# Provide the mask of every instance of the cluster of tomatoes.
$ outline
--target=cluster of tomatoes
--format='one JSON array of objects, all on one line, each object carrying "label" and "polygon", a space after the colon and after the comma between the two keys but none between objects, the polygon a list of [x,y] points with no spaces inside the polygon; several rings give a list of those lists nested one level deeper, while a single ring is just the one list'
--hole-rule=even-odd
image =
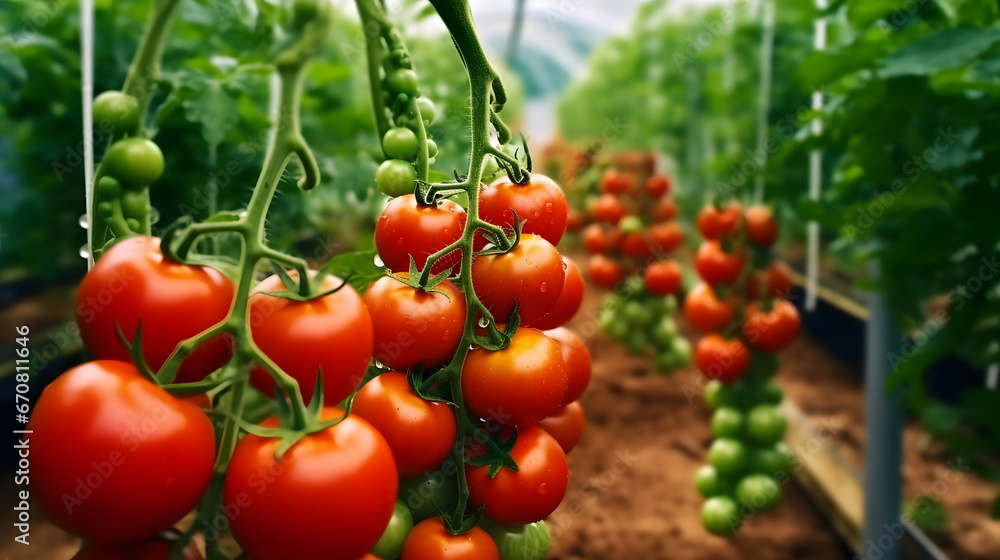
[{"label": "cluster of tomatoes", "polygon": [[588,264],[588,274],[594,285],[617,290],[605,302],[599,317],[602,328],[608,335],[623,343],[631,353],[640,354],[650,347],[654,350],[657,371],[670,372],[691,362],[691,348],[687,340],[679,336],[672,316],[677,307],[676,296],[682,289],[682,276],[680,266],[669,257],[684,244],[683,229],[674,221],[678,212],[676,204],[670,196],[671,182],[669,176],[652,174],[640,168],[636,171],[621,172],[614,168],[606,172],[600,180],[601,195],[593,203],[590,213],[595,222],[583,231],[583,242],[586,250],[592,254]]},{"label": "cluster of tomatoes", "polygon": [[696,473],[695,486],[706,499],[700,515],[705,528],[715,535],[730,535],[738,529],[743,520],[758,512],[776,508],[781,498],[781,485],[791,473],[792,458],[782,441],[788,421],[778,407],[784,395],[772,379],[779,365],[774,354],[791,343],[800,329],[800,316],[788,299],[792,284],[788,267],[773,260],[770,249],[778,236],[778,225],[771,209],[761,205],[745,208],[733,201],[722,207],[706,206],[698,214],[697,225],[705,239],[695,255],[695,268],[702,281],[689,292],[684,303],[684,314],[693,325],[705,333],[695,347],[695,364],[709,380],[705,390],[705,400],[713,411],[711,426],[715,439],[708,452],[709,463]]},{"label": "cluster of tomatoes", "polygon": [[[280,418],[268,418],[240,438],[226,467],[215,530],[230,531],[252,559],[299,558],[371,559],[494,558],[521,560],[541,558],[548,549],[548,532],[541,521],[559,505],[568,484],[567,455],[582,435],[584,417],[578,399],[590,381],[591,358],[582,340],[563,326],[582,304],[584,282],[578,268],[555,248],[565,229],[567,211],[564,194],[552,180],[537,174],[521,185],[501,178],[480,193],[481,219],[508,229],[517,242],[508,252],[495,252],[483,233],[467,279],[463,272],[422,285],[409,274],[465,235],[466,209],[447,199],[420,205],[413,193],[391,199],[377,222],[375,242],[388,274],[373,282],[362,295],[333,275],[312,278],[313,298],[287,297],[296,273],[262,279],[249,299],[247,320],[252,341],[269,360],[295,381],[309,403],[322,380],[322,401],[310,406],[320,421],[342,417],[349,402],[354,406],[341,422],[296,439],[290,449],[273,432]],[[162,548],[154,539],[196,507],[212,483],[219,440],[235,435],[218,432],[220,402],[244,398],[230,389],[205,394],[203,385],[233,367],[234,339],[227,333],[207,339],[184,358],[174,379],[166,381],[154,377],[179,344],[227,320],[237,287],[215,268],[173,261],[163,254],[159,237],[135,236],[120,240],[101,256],[80,286],[76,310],[81,335],[95,360],[65,372],[44,390],[32,414],[33,497],[56,525],[96,543],[80,555]],[[466,287],[475,285],[475,296],[498,321],[519,316],[520,327],[507,333],[503,323],[492,328],[510,338],[502,349],[460,348],[470,331],[489,332],[483,317],[468,319]],[[460,356],[462,409],[446,399],[424,399],[413,387],[455,361]],[[451,534],[439,515],[454,510],[465,487],[469,512],[483,511],[483,521],[460,534]],[[255,363],[243,374],[260,393],[275,396],[275,381],[265,364]],[[431,266],[437,271],[457,270],[464,249],[454,249]],[[472,423],[471,435],[457,441],[459,423]],[[484,443],[496,440],[504,454],[492,456]]]}]

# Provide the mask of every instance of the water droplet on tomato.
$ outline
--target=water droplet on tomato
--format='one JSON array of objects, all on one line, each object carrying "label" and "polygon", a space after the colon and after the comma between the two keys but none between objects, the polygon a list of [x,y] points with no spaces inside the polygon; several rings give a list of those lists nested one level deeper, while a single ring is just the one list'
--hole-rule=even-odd
[{"label": "water droplet on tomato", "polygon": [[480,317],[478,321],[478,323],[479,327],[483,328],[487,328],[489,326],[490,322],[488,318],[484,317]]},{"label": "water droplet on tomato", "polygon": [[533,261],[529,258],[524,260],[527,265],[532,265],[533,263]]},{"label": "water droplet on tomato", "polygon": [[548,487],[547,483],[542,482],[538,487],[538,493],[541,494],[547,494],[549,490]]},{"label": "water droplet on tomato", "polygon": [[545,210],[550,213],[553,212],[553,204],[550,202],[545,204]]},{"label": "water droplet on tomato", "polygon": [[376,254],[373,260],[375,266],[379,267],[383,267],[384,263],[380,257],[380,256]]},{"label": "water droplet on tomato", "polygon": [[539,287],[540,291],[544,293],[547,292],[548,286],[546,282],[542,282]]},{"label": "water droplet on tomato", "polygon": [[375,367],[381,369],[385,368],[385,366],[377,360],[375,360],[374,363]]}]

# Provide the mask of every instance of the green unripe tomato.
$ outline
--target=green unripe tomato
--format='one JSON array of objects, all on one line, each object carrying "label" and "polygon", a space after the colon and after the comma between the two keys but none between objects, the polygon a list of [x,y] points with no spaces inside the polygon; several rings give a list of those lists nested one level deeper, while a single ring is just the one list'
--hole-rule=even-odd
[{"label": "green unripe tomato", "polygon": [[703,465],[696,473],[694,479],[695,488],[702,496],[708,498],[721,495],[728,493],[729,489],[728,485],[715,468],[710,465]]},{"label": "green unripe tomato", "polygon": [[678,307],[677,298],[673,295],[667,295],[663,300],[664,310],[667,315],[672,315],[677,311]]},{"label": "green unripe tomato", "polygon": [[671,351],[676,357],[680,366],[684,366],[690,364],[693,358],[693,351],[690,342],[686,339],[682,337],[676,337],[673,341]]},{"label": "green unripe tomato", "polygon": [[670,348],[678,333],[678,329],[674,320],[670,317],[664,317],[653,326],[651,337],[660,349],[665,350]]},{"label": "green unripe tomato", "polygon": [[702,524],[709,533],[718,536],[729,536],[735,533],[742,522],[737,502],[728,496],[716,496],[707,499],[703,505],[700,513]]},{"label": "green unripe tomato", "polygon": [[650,324],[653,318],[652,312],[648,307],[637,301],[629,301],[624,304],[621,309],[621,316],[631,325],[638,327],[642,327]]},{"label": "green unripe tomato", "polygon": [[400,479],[398,501],[406,505],[411,513],[413,521],[417,523],[428,518],[438,516],[434,505],[445,511],[453,511],[457,505],[458,499],[457,479],[452,476],[446,476],[439,470],[432,470],[427,473],[413,477]]},{"label": "green unripe tomato", "polygon": [[648,340],[642,332],[634,329],[632,332],[627,333],[624,341],[627,352],[632,355],[640,355],[644,353],[648,344]]},{"label": "green unripe tomato", "polygon": [[405,538],[414,525],[412,516],[408,508],[402,501],[397,500],[392,516],[383,534],[371,550],[372,554],[382,559],[393,560],[400,557]]},{"label": "green unripe tomato", "polygon": [[619,225],[622,232],[627,234],[641,232],[644,228],[641,218],[637,216],[627,216],[621,220]]},{"label": "green unripe tomato", "polygon": [[609,321],[605,329],[606,334],[612,338],[618,340],[623,340],[629,332],[629,325],[622,317],[615,315]]},{"label": "green unripe tomato", "polygon": [[389,90],[396,94],[404,94],[413,98],[418,95],[419,80],[417,74],[412,69],[400,68],[392,71],[386,76],[386,85]]},{"label": "green unripe tomato", "polygon": [[106,91],[97,96],[93,102],[93,119],[95,127],[101,129],[110,126],[113,133],[118,134],[130,133],[136,130],[140,121],[140,111],[138,99],[121,91]]},{"label": "green unripe tomato", "polygon": [[788,450],[787,446],[783,442],[774,446],[756,449],[749,455],[749,466],[751,471],[773,477],[781,473],[786,477],[791,476],[795,465],[794,458]]},{"label": "green unripe tomato", "polygon": [[133,218],[141,220],[148,216],[150,212],[150,206],[148,192],[144,189],[127,190],[122,194],[121,199],[123,215],[127,218]]},{"label": "green unripe tomato", "polygon": [[715,410],[712,417],[711,424],[712,433],[717,437],[722,438],[736,438],[740,436],[743,429],[744,419],[742,414],[736,409],[728,406],[724,406]]},{"label": "green unripe tomato", "polygon": [[722,406],[737,406],[740,400],[739,396],[739,391],[741,386],[739,383],[725,384],[717,380],[712,380],[707,383],[705,387],[704,396],[706,403],[710,408],[715,409]]},{"label": "green unripe tomato", "polygon": [[420,115],[425,124],[429,125],[433,123],[436,116],[436,107],[433,101],[426,97],[417,97],[416,102]]},{"label": "green unripe tomato", "polygon": [[99,200],[108,200],[120,197],[122,191],[119,181],[112,177],[104,176],[98,180],[96,187],[96,193]]},{"label": "green unripe tomato", "polygon": [[492,538],[497,546],[500,560],[542,560],[550,549],[551,543],[551,535],[545,523],[541,521],[526,525],[506,525],[497,523],[484,517],[480,523],[480,527],[484,529]]},{"label": "green unripe tomato", "polygon": [[391,158],[409,160],[416,154],[418,147],[418,139],[416,134],[410,129],[403,127],[396,127],[388,130],[385,134],[382,140],[383,151]]},{"label": "green unripe tomato", "polygon": [[376,182],[380,191],[387,196],[391,197],[395,197],[413,193],[415,188],[416,172],[412,165],[407,161],[396,159],[388,159],[381,164],[377,170],[375,176]]},{"label": "green unripe tomato", "polygon": [[782,495],[781,489],[774,479],[764,474],[751,474],[740,480],[736,487],[735,495],[739,503],[758,511],[767,511],[775,509],[780,503]]},{"label": "green unripe tomato", "polygon": [[126,187],[133,187],[148,186],[161,176],[164,170],[164,161],[162,153],[156,144],[145,138],[132,137],[117,141],[106,151],[102,164],[103,173],[117,179]]},{"label": "green unripe tomato", "polygon": [[732,475],[740,473],[746,467],[747,453],[745,447],[740,441],[729,438],[719,438],[714,441],[710,447],[708,453],[709,463],[720,473],[724,475]]},{"label": "green unripe tomato", "polygon": [[784,397],[784,391],[772,380],[770,380],[764,384],[761,390],[761,399],[767,404],[776,405],[780,404]]},{"label": "green unripe tomato", "polygon": [[750,436],[758,443],[762,445],[772,445],[780,441],[784,436],[787,426],[787,420],[783,413],[771,405],[758,405],[751,410],[747,417],[747,430]]},{"label": "green unripe tomato", "polygon": [[431,158],[435,157],[438,153],[438,147],[436,143],[431,139],[427,139],[428,157]]}]

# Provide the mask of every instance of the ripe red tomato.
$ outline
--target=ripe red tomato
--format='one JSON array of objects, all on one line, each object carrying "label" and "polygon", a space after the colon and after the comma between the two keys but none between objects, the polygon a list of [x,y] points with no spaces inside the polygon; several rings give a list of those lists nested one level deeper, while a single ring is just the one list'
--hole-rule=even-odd
[{"label": "ripe red tomato", "polygon": [[432,517],[420,522],[409,532],[403,546],[401,560],[500,560],[499,552],[496,545],[488,533],[478,526],[460,535],[452,535],[444,525],[440,517]]},{"label": "ripe red tomato", "polygon": [[592,374],[592,359],[586,344],[576,333],[564,327],[548,330],[543,333],[558,343],[560,348],[562,357],[566,366],[568,383],[566,392],[562,400],[564,405],[576,400],[581,396],[589,384]]},{"label": "ripe red tomato", "polygon": [[479,202],[480,217],[489,223],[509,229],[513,228],[514,215],[511,210],[515,211],[519,220],[524,221],[522,232],[539,235],[556,246],[566,230],[568,207],[567,200],[561,188],[550,178],[540,174],[532,174],[529,180],[521,185],[512,182],[505,176],[498,179],[481,192]]},{"label": "ripe red tomato", "polygon": [[654,224],[647,229],[651,248],[657,254],[668,254],[674,252],[683,244],[684,238],[684,233],[682,228],[677,224],[672,222],[663,224]]},{"label": "ripe red tomato", "polygon": [[[225,509],[237,513],[230,516],[232,533],[249,555],[256,560],[276,560],[292,558],[321,558],[333,560],[356,560],[372,548],[383,533],[393,513],[397,499],[398,475],[389,445],[371,424],[355,415],[350,415],[339,424],[301,439],[278,460],[274,456],[281,439],[246,434],[237,445],[226,474],[224,489]],[[343,412],[334,408],[325,408],[322,414],[324,420],[342,416]],[[264,421],[263,426],[274,427],[278,425],[277,417]]]},{"label": "ripe red tomato", "polygon": [[568,373],[560,345],[537,330],[529,328],[519,328],[506,348],[497,352],[478,347],[470,351],[463,366],[462,381],[462,390],[465,403],[473,414],[498,425],[526,426],[534,424],[558,409],[568,388]]},{"label": "ripe red tomato", "polygon": [[792,271],[785,263],[778,261],[773,263],[768,269],[767,274],[767,288],[769,293],[774,296],[786,299],[790,297],[793,285]]},{"label": "ripe red tomato", "polygon": [[44,389],[37,402],[27,428],[35,433],[30,436],[32,497],[53,522],[65,530],[97,542],[122,543],[148,538],[166,529],[195,507],[210,483],[215,457],[215,437],[211,420],[194,405],[178,400],[142,376],[131,363],[100,359],[68,370]]},{"label": "ripe red tomato", "polygon": [[659,199],[654,210],[654,215],[655,219],[664,222],[675,219],[678,214],[678,208],[675,201],[670,198],[664,197]]},{"label": "ripe red tomato", "polygon": [[[415,289],[387,275],[373,283],[362,297],[372,320],[374,339],[374,358],[389,368],[404,371],[420,363],[424,369],[428,369],[444,364],[454,356],[463,335],[466,318],[466,305],[464,296],[452,282],[446,280],[430,291]],[[408,273],[398,273],[402,277],[408,277]]]},{"label": "ripe red tomato", "polygon": [[715,333],[704,336],[697,344],[695,351],[695,362],[700,371],[710,379],[726,382],[731,382],[741,377],[749,366],[750,354],[743,343],[735,339],[727,339]]},{"label": "ripe red tomato", "polygon": [[[160,249],[160,239],[152,237],[135,237],[122,240],[105,253],[83,279],[77,295],[75,312],[82,338],[95,358],[131,361],[130,355],[117,337],[116,322],[129,340],[133,340],[137,328],[141,321],[143,356],[151,368],[158,371],[179,343],[224,320],[229,311],[235,292],[234,284],[217,270],[204,266],[191,266],[165,260]],[[198,381],[227,362],[232,355],[231,337],[222,334],[206,342],[184,359],[174,382],[189,382]]]},{"label": "ripe red tomato", "polygon": [[622,268],[618,263],[603,255],[592,255],[588,262],[587,274],[591,281],[596,285],[603,288],[610,289],[614,288],[624,278],[624,272]]},{"label": "ripe red tomato", "polygon": [[613,224],[617,224],[627,214],[627,210],[624,204],[613,194],[604,194],[598,200],[593,209],[594,218],[599,221]]},{"label": "ripe red tomato", "polygon": [[631,192],[635,185],[636,178],[634,173],[628,172],[623,174],[614,169],[610,169],[602,176],[601,183],[601,188],[604,193],[611,194],[623,194]]},{"label": "ripe red tomato", "polygon": [[517,473],[503,467],[492,480],[488,475],[488,466],[465,466],[469,489],[469,501],[474,509],[485,505],[484,516],[501,523],[521,525],[540,521],[553,512],[562,500],[568,484],[568,467],[565,454],[556,439],[537,426],[530,425],[519,428],[516,442],[510,454],[520,469]]},{"label": "ripe red tomato", "polygon": [[645,190],[650,196],[658,198],[661,197],[669,192],[671,185],[670,178],[664,175],[655,175],[646,179],[645,184]]},{"label": "ripe red tomato", "polygon": [[702,234],[706,239],[715,240],[728,236],[735,232],[742,210],[742,205],[736,201],[731,201],[721,210],[712,205],[705,206],[699,213],[697,217],[697,225]]},{"label": "ripe red tomato", "polygon": [[563,450],[567,454],[576,446],[583,434],[585,422],[585,415],[581,404],[577,400],[563,406],[556,412],[538,423],[538,427],[543,429],[555,439]]},{"label": "ripe red tomato", "polygon": [[748,304],[745,309],[745,321],[741,332],[754,347],[767,352],[775,352],[784,348],[792,342],[798,333],[801,323],[800,315],[794,305],[785,300],[775,299],[773,308],[769,311],[765,311],[755,302]]},{"label": "ripe red tomato", "polygon": [[[455,242],[462,236],[467,218],[465,209],[450,200],[441,200],[431,207],[420,206],[412,193],[391,200],[378,219],[375,230],[375,241],[378,254],[387,268],[394,272],[409,272],[410,255],[415,261],[418,269],[422,269],[426,263],[427,257]],[[432,269],[435,274],[459,264],[461,260],[461,251],[455,250],[438,260]]]},{"label": "ripe red tomato", "polygon": [[665,296],[678,292],[681,286],[682,277],[680,268],[675,261],[664,261],[650,264],[646,269],[644,275],[644,284],[647,291],[656,296]]},{"label": "ripe red tomato", "polygon": [[[285,287],[279,276],[274,275],[261,282],[250,299],[249,319],[252,337],[261,350],[283,370],[297,380],[304,399],[308,402],[313,393],[318,372],[322,370],[324,382],[324,402],[334,406],[351,393],[361,383],[372,356],[373,346],[373,327],[369,313],[360,296],[348,284],[335,292],[318,299],[302,302],[271,296],[262,292],[284,291]],[[273,395],[275,390],[274,381],[264,369],[258,365],[251,370],[251,383],[265,394]],[[341,286],[341,280],[330,275],[323,279],[318,289],[322,292]]]},{"label": "ripe red tomato", "polygon": [[626,233],[619,239],[618,248],[621,253],[626,256],[636,258],[642,258],[650,256],[653,254],[650,244],[641,232],[634,232],[630,233]]},{"label": "ripe red tomato", "polygon": [[611,249],[612,245],[610,240],[610,236],[604,233],[600,225],[596,224],[592,224],[584,230],[583,238],[583,242],[586,250],[591,253],[606,253]]},{"label": "ripe red tomato", "polygon": [[554,246],[542,237],[531,234],[523,234],[515,248],[505,254],[478,256],[472,264],[472,280],[478,297],[492,314],[497,322],[503,322],[517,301],[521,303],[519,314],[522,325],[531,326],[547,314],[558,302],[565,280],[565,271],[561,256]]},{"label": "ripe red tomato", "polygon": [[778,236],[778,224],[771,208],[763,205],[756,205],[747,209],[744,215],[746,226],[747,236],[752,244],[762,248],[769,248],[774,244]]},{"label": "ripe red tomato", "polygon": [[719,299],[712,287],[704,283],[698,283],[687,295],[684,302],[684,313],[688,320],[697,328],[705,333],[716,332],[723,329],[733,320],[735,313],[733,306]]},{"label": "ripe red tomato", "polygon": [[[124,544],[110,544],[90,543],[78,552],[71,560],[168,560],[173,546],[172,542],[157,538]],[[193,544],[186,547],[182,553],[181,560],[203,560],[202,556]]]},{"label": "ripe red tomato", "polygon": [[569,208],[567,215],[566,231],[578,231],[583,225],[583,216],[575,208]]},{"label": "ripe red tomato", "polygon": [[398,372],[387,372],[376,377],[364,385],[355,397],[351,412],[368,421],[384,436],[390,447],[400,476],[409,477],[420,475],[440,465],[449,455],[455,443],[456,433],[456,422],[450,407],[444,403],[427,401],[414,394],[408,384],[406,374]]},{"label": "ripe red tomato", "polygon": [[576,264],[566,256],[562,256],[565,269],[565,279],[559,298],[554,306],[545,316],[538,320],[534,326],[540,330],[551,329],[567,323],[576,313],[582,304],[585,288],[585,284],[582,274]]},{"label": "ripe red tomato", "polygon": [[743,270],[746,262],[746,256],[742,249],[738,249],[733,253],[727,253],[723,250],[720,242],[716,240],[706,240],[700,246],[695,256],[695,268],[701,278],[709,284],[714,285],[721,283],[732,283],[736,281]]}]

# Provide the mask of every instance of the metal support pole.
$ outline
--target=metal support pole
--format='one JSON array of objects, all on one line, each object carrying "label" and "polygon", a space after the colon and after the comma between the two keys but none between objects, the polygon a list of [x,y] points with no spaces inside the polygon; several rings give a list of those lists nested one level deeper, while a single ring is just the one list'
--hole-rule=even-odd
[{"label": "metal support pole", "polygon": [[[887,394],[886,383],[892,370],[889,359],[890,353],[898,353],[901,339],[894,330],[891,315],[886,307],[881,293],[874,292],[870,300],[870,315],[866,335],[865,378],[865,421],[867,433],[865,447],[865,524],[861,555],[866,560],[899,560],[901,553],[901,539],[905,530],[900,518],[901,498],[902,421],[898,396]],[[871,278],[878,279],[881,275],[881,264],[877,261],[870,266]]]}]

